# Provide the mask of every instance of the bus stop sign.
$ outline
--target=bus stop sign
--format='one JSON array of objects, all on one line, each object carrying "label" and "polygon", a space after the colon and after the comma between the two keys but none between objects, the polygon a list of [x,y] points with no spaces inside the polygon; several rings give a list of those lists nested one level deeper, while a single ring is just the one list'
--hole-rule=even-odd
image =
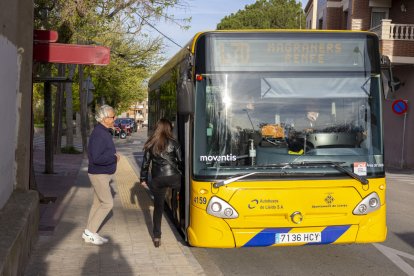
[{"label": "bus stop sign", "polygon": [[401,115],[407,112],[408,110],[408,105],[406,101],[401,99],[400,99],[393,101],[392,108],[393,112],[398,115]]}]

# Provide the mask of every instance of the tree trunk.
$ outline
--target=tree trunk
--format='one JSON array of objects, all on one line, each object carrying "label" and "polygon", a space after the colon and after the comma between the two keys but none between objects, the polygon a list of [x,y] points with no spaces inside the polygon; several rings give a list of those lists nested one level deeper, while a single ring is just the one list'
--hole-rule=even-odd
[{"label": "tree trunk", "polygon": [[[58,83],[57,88],[56,96],[55,99],[54,120],[54,152],[55,154],[59,154],[61,153],[62,129],[62,122],[63,100],[63,95],[64,83]],[[66,67],[65,64],[59,64],[58,67],[58,76],[62,77],[63,76],[65,75],[65,71]]]},{"label": "tree trunk", "polygon": [[87,154],[87,105],[86,92],[83,85],[84,81],[83,65],[78,65],[79,79],[79,89],[80,107],[81,127],[82,144],[83,148],[83,154],[86,158]]},{"label": "tree trunk", "polygon": [[[66,135],[66,148],[70,148],[74,146],[73,130],[73,108],[72,87],[72,83],[67,83],[65,84],[66,106],[66,130],[67,128]],[[76,65],[69,65],[69,68],[68,79],[73,79],[74,73],[75,73]]]}]

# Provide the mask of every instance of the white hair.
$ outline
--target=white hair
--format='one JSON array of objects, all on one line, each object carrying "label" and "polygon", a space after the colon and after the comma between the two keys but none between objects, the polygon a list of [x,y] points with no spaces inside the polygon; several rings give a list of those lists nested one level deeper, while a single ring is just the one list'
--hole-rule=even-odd
[{"label": "white hair", "polygon": [[115,112],[113,108],[111,106],[107,105],[104,105],[100,106],[96,113],[95,118],[98,122],[102,122],[104,118],[108,117],[109,111],[111,111]]}]

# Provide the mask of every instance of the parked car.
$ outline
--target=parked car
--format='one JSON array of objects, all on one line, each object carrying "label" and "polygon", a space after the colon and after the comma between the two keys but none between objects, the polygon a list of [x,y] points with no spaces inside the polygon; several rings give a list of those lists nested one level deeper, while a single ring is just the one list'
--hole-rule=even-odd
[{"label": "parked car", "polygon": [[137,130],[137,124],[134,120],[133,118],[117,118],[114,123],[115,126],[118,126],[120,122],[124,127],[126,126],[130,128],[131,128],[131,133],[132,131],[136,132]]},{"label": "parked car", "polygon": [[131,135],[133,130],[133,126],[131,124],[130,120],[127,119],[129,118],[117,118],[114,123],[114,134],[115,136],[119,136],[120,138],[124,139],[129,135]]},{"label": "parked car", "polygon": [[130,124],[132,131],[137,132],[137,128],[138,129],[136,121],[132,118],[122,118],[122,120],[127,120],[131,123]]}]

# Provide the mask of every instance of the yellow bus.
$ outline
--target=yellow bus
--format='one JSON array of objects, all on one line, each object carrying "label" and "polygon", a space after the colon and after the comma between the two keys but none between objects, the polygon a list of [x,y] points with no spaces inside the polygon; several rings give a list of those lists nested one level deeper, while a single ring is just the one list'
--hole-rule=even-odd
[{"label": "yellow bus", "polygon": [[375,34],[364,32],[254,30],[250,31],[215,31],[199,33],[149,80],[149,134],[157,120],[163,117],[173,121],[176,136],[182,147],[185,166],[181,190],[170,192],[166,199],[178,227],[183,230],[187,242],[192,246],[225,248],[240,247],[382,242],[387,234],[382,112],[383,90],[380,68],[379,41]]}]

